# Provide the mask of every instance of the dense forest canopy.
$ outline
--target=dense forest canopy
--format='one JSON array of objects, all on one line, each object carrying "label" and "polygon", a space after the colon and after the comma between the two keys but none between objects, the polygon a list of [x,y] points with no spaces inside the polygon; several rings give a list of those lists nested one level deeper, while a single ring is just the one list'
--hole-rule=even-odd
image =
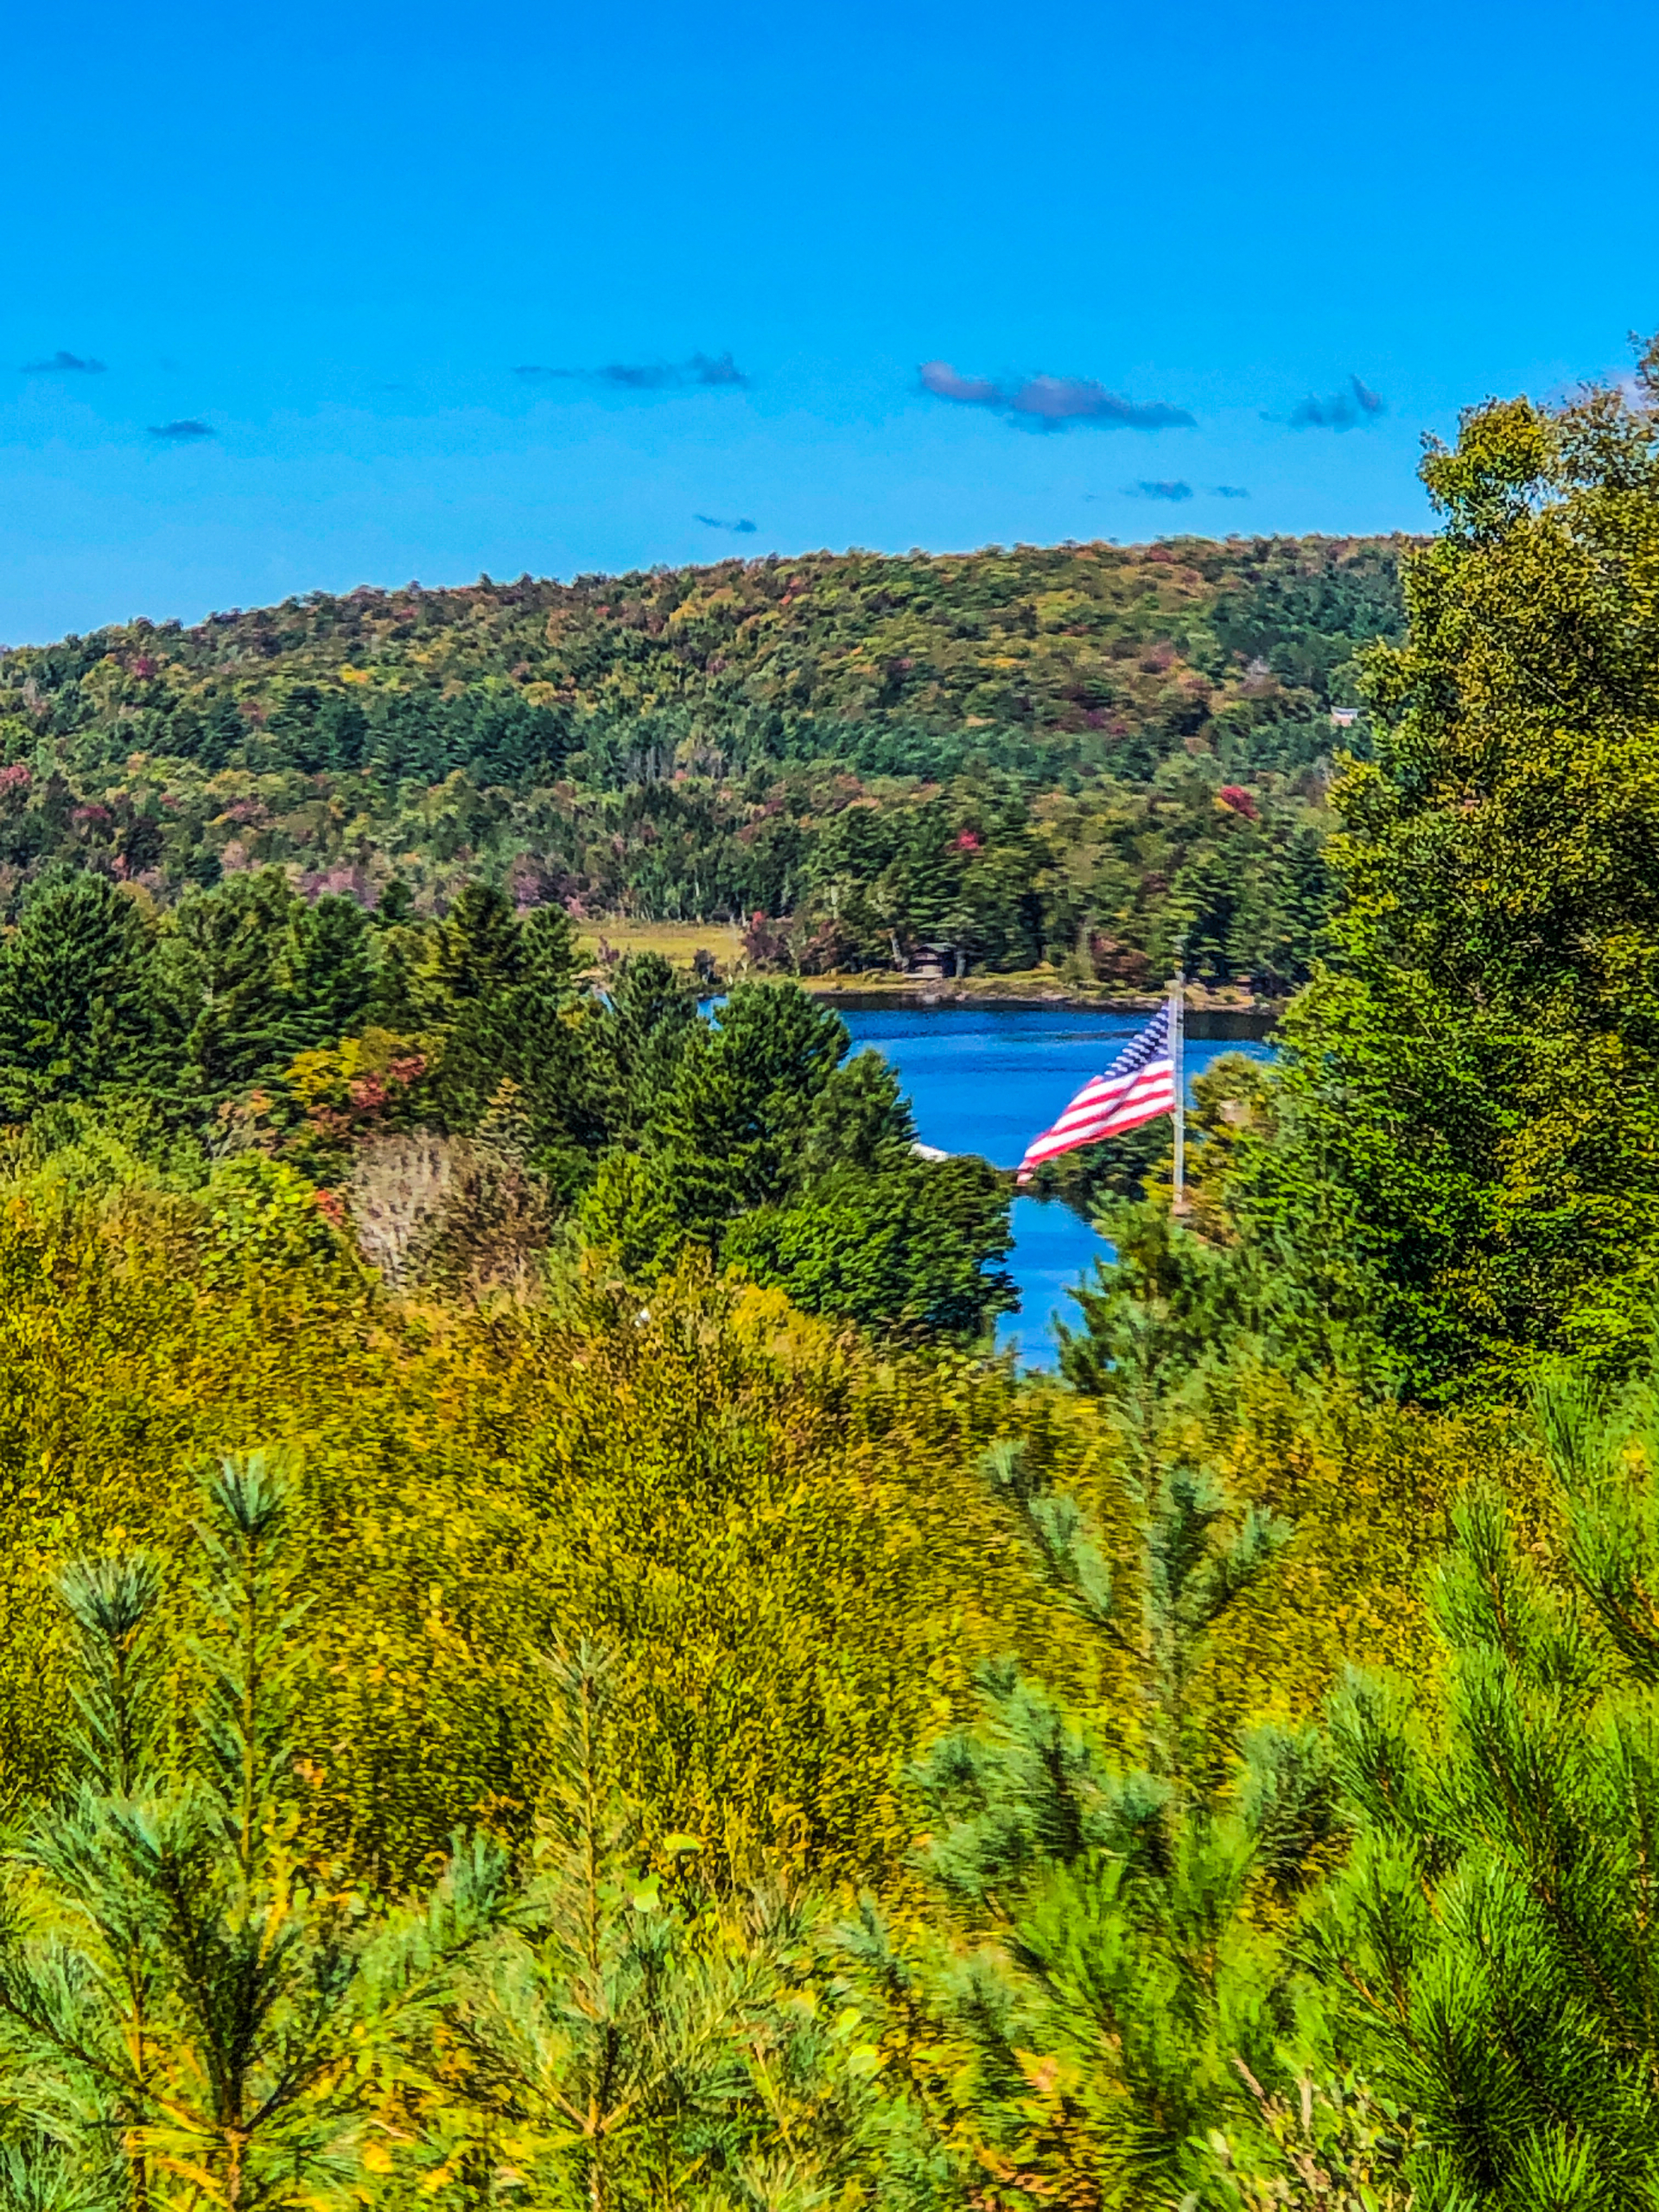
[{"label": "dense forest canopy", "polygon": [[396,880],[430,912],[472,875],[509,885],[521,906],[556,901],[579,915],[772,923],[771,957],[807,971],[890,965],[926,944],[947,946],[963,965],[1014,970],[1070,959],[1078,977],[1135,987],[1160,979],[1184,934],[1196,973],[1281,991],[1305,976],[1328,909],[1323,794],[1334,749],[1364,741],[1363,723],[1334,730],[1331,710],[1357,707],[1356,652],[1399,626],[1400,539],[1172,541],[1150,546],[1072,545],[946,556],[824,554],[612,577],[316,595],[184,628],[142,621],[0,657],[0,902],[12,911],[33,875],[55,858],[99,867],[168,901],[186,885],[264,865],[371,904]]}]

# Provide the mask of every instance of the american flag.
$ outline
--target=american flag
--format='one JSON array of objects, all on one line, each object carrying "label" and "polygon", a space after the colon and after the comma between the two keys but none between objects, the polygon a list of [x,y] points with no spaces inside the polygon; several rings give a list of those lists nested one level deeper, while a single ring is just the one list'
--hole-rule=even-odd
[{"label": "american flag", "polygon": [[1174,1110],[1176,1103],[1171,1004],[1166,1001],[1146,1028],[1135,1037],[1103,1074],[1094,1078],[1074,1097],[1053,1126],[1033,1139],[1026,1152],[1015,1180],[1027,1183],[1038,1166],[1069,1150],[1092,1144]]}]

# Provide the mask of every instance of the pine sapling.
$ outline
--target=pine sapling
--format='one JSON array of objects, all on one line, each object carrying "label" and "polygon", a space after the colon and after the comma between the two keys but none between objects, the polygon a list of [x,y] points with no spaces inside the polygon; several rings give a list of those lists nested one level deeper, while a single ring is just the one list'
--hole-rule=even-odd
[{"label": "pine sapling", "polygon": [[807,2208],[847,2165],[868,2076],[846,2020],[826,2025],[815,1994],[810,1929],[791,1900],[762,1896],[742,1904],[702,1893],[694,1876],[698,1839],[672,1833],[648,1845],[640,1818],[614,1789],[615,1675],[607,1656],[587,1643],[548,1662],[554,1707],[549,1786],[512,1923],[476,1956],[448,2024],[459,2093],[447,2172],[475,2174],[485,2194],[516,2176],[538,2204],[611,2212],[638,2205],[700,2212],[705,2208]]},{"label": "pine sapling", "polygon": [[957,1960],[932,1981],[938,2020],[974,2053],[966,2106],[950,2125],[979,2128],[981,2157],[1012,2181],[1023,2173],[1042,2188],[1174,2192],[1201,2161],[1194,2139],[1244,2100],[1239,2060],[1259,2074],[1273,2069],[1281,1964],[1241,1909],[1261,1845],[1271,1834],[1275,1878],[1294,1884],[1297,1847],[1330,1815],[1308,1744],[1262,1731],[1249,1747],[1255,1786],[1224,1802],[1194,1757],[1192,1686],[1219,1624],[1278,1556],[1290,1532],[1268,1515],[1233,1512],[1213,1479],[1183,1465],[1159,1471],[1132,1451],[1124,1477],[1136,1535],[1125,1573],[1076,1499],[1042,1481],[1019,1444],[1001,1443],[984,1455],[985,1477],[1020,1515],[1057,1598],[1127,1666],[1139,1701],[1145,1766],[1122,1772],[1103,1756],[1090,1725],[1005,1662],[982,1675],[982,1726],[937,1745],[918,1777],[935,1813],[927,1863],[961,1918]]},{"label": "pine sapling", "polygon": [[0,2037],[41,2120],[87,2171],[101,2171],[117,2145],[120,2201],[145,2209],[213,2203],[233,2212],[307,2204],[373,2171],[405,2060],[449,1990],[455,1965],[499,1911],[504,1862],[488,1846],[463,1847],[424,1909],[378,1913],[299,1850],[294,1792],[306,1661],[284,1540],[288,1484],[279,1467],[258,1456],[223,1465],[209,1484],[201,1546],[207,1577],[203,1632],[186,1647],[207,1685],[187,1726],[160,1728],[162,1676],[176,1658],[160,1616],[158,1577],[143,1560],[99,1561],[71,1570],[63,1593],[82,1641],[78,1782],[8,1859],[0,1933]]}]

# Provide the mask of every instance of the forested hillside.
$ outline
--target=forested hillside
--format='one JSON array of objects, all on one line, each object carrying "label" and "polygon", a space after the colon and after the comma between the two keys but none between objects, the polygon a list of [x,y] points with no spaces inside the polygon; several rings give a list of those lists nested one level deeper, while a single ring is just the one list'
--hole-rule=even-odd
[{"label": "forested hillside", "polygon": [[523,906],[556,902],[579,917],[741,921],[756,963],[816,972],[890,966],[936,945],[959,967],[1011,970],[1065,962],[1072,977],[1132,988],[1161,978],[1182,935],[1195,976],[1280,992],[1304,977],[1328,912],[1325,791],[1334,748],[1366,742],[1364,722],[1336,732],[1330,709],[1357,704],[1356,651],[1398,630],[1400,540],[1177,540],[1131,549],[1096,543],[946,556],[814,556],[620,576],[316,595],[184,628],[143,621],[0,657],[0,908],[13,917],[29,881],[57,860],[97,868],[168,903],[225,875],[275,864],[307,893],[338,889],[370,906],[400,882],[421,914],[442,912],[467,878],[499,880]]}]

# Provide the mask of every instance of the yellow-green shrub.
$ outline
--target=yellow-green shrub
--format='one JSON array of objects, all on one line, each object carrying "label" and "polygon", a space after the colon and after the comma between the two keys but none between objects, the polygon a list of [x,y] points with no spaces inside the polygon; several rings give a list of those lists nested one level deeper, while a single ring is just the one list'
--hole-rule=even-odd
[{"label": "yellow-green shrub", "polygon": [[[125,1540],[176,1557],[201,1461],[220,1450],[283,1443],[295,1452],[318,1671],[310,1756],[319,1824],[368,1870],[397,1879],[479,1815],[516,1825],[536,1798],[545,1702],[538,1653],[587,1632],[615,1647],[629,1718],[624,1777],[667,1825],[708,1833],[712,1859],[737,1873],[780,1853],[796,1866],[852,1877],[893,1867],[910,1842],[901,1778],[925,1738],[967,1711],[976,1661],[1010,1647],[1068,1680],[1065,1642],[1007,1522],[971,1471],[978,1445],[1020,1411],[1007,1375],[963,1363],[891,1364],[779,1299],[692,1273],[663,1286],[648,1316],[622,1294],[590,1286],[562,1313],[399,1309],[306,1224],[278,1269],[232,1264],[224,1210],[152,1192],[76,1207],[21,1188],[0,1212],[0,1772],[13,1793],[39,1790],[54,1770],[66,1703],[48,1577],[66,1556]],[[1052,1451],[1072,1450],[1061,1421],[1041,1416]]]}]

